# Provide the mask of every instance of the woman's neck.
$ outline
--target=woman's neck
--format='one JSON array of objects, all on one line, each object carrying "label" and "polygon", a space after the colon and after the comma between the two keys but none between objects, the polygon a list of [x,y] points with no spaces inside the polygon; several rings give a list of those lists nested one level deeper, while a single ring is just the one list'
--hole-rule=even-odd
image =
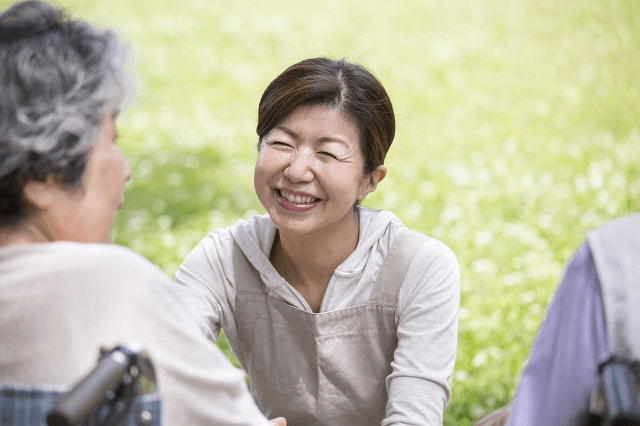
[{"label": "woman's neck", "polygon": [[270,255],[270,261],[283,278],[301,293],[315,313],[319,311],[321,302],[329,282],[336,268],[347,259],[356,248],[359,237],[359,219],[356,212],[354,220],[337,229],[331,231],[323,230],[311,235],[294,235],[282,234],[279,230],[276,234]]},{"label": "woman's neck", "polygon": [[0,247],[6,247],[14,245],[26,245],[40,243],[51,242],[52,240],[48,234],[34,220],[26,220],[13,227],[0,228]]}]

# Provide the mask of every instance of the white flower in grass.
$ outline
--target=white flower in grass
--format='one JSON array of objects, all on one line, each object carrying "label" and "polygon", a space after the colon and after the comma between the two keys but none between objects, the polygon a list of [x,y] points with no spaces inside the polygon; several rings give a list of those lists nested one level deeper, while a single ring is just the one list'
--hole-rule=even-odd
[{"label": "white flower in grass", "polygon": [[214,188],[210,186],[205,186],[200,192],[200,196],[201,200],[206,201],[211,201],[215,195],[216,192]]},{"label": "white flower in grass", "polygon": [[143,248],[144,248],[144,244],[141,239],[137,238],[130,243],[130,248],[135,251],[138,252],[142,252]]},{"label": "white flower in grass", "polygon": [[410,222],[417,222],[421,218],[422,212],[422,205],[419,201],[414,201],[409,204],[409,205],[405,211],[405,215],[406,219]]},{"label": "white flower in grass", "polygon": [[141,178],[147,177],[152,171],[153,170],[153,166],[151,162],[147,160],[143,160],[138,163],[136,170],[133,174],[137,180]]},{"label": "white flower in grass", "polygon": [[192,245],[182,244],[180,244],[176,250],[176,254],[180,259],[184,259],[191,251],[192,247]]},{"label": "white flower in grass", "polygon": [[475,355],[472,361],[472,365],[475,367],[478,367],[485,364],[486,363],[488,359],[488,355],[486,352],[482,351]]},{"label": "white flower in grass", "polygon": [[159,213],[163,212],[166,208],[167,207],[167,203],[162,199],[158,199],[154,201],[152,205],[152,209],[156,212]]},{"label": "white flower in grass", "polygon": [[445,168],[445,172],[453,181],[456,186],[465,186],[469,185],[473,181],[472,176],[465,165],[460,163],[450,163]]},{"label": "white flower in grass", "polygon": [[587,190],[588,185],[587,181],[585,177],[581,175],[578,175],[574,180],[574,185],[576,189],[579,194],[584,194]]},{"label": "white flower in grass", "polygon": [[464,307],[461,307],[459,310],[459,318],[460,320],[464,320],[470,317],[470,313],[468,309]]},{"label": "white flower in grass", "polygon": [[485,230],[479,232],[475,234],[474,239],[474,243],[478,246],[485,246],[491,244],[494,240],[494,235],[492,231],[490,230]]},{"label": "white flower in grass", "polygon": [[523,304],[528,304],[532,303],[535,299],[535,294],[533,291],[530,291],[523,293],[521,297],[521,300]]},{"label": "white flower in grass", "polygon": [[165,247],[170,248],[175,246],[176,244],[176,239],[173,235],[172,233],[167,232],[163,232],[161,235],[161,244]]},{"label": "white flower in grass", "polygon": [[613,188],[622,189],[626,188],[627,183],[627,179],[620,172],[616,172],[610,177],[608,186]]},{"label": "white flower in grass", "polygon": [[211,210],[208,214],[208,219],[210,224],[210,228],[212,229],[216,229],[223,228],[225,224],[225,220],[224,215],[221,211],[217,210]]},{"label": "white flower in grass", "polygon": [[455,380],[461,382],[465,381],[468,377],[468,373],[467,372],[463,370],[458,370],[460,371],[456,371],[456,372],[454,375]]},{"label": "white flower in grass", "polygon": [[178,186],[183,182],[183,176],[181,173],[177,172],[171,172],[167,177],[167,182],[169,185],[177,187]]},{"label": "white flower in grass", "polygon": [[429,196],[433,194],[435,190],[435,188],[434,184],[430,181],[425,181],[420,184],[419,191],[420,189],[420,194],[424,196]]},{"label": "white flower in grass", "polygon": [[603,172],[600,167],[598,163],[592,163],[589,167],[587,177],[590,187],[597,190],[601,189],[604,185],[604,177]]},{"label": "white flower in grass", "polygon": [[163,215],[158,218],[156,222],[158,227],[162,230],[166,230],[171,226],[172,222],[172,218],[166,215]]},{"label": "white flower in grass", "polygon": [[131,215],[130,219],[128,220],[127,224],[130,229],[134,231],[139,231],[146,223],[148,221],[149,215],[148,211],[145,209],[139,209],[141,210],[134,211]]},{"label": "white flower in grass", "polygon": [[485,259],[479,259],[473,262],[472,267],[473,272],[480,274],[492,275],[496,273],[498,268],[492,260],[484,258]]},{"label": "white flower in grass", "polygon": [[399,197],[396,192],[388,191],[384,194],[383,200],[383,204],[387,209],[391,210],[395,207],[396,207],[399,201]]},{"label": "white flower in grass", "polygon": [[479,418],[485,414],[486,412],[482,406],[475,404],[472,408],[471,410],[472,414],[475,418]]},{"label": "white flower in grass", "polygon": [[509,274],[505,275],[504,280],[504,284],[509,287],[510,287],[524,283],[525,279],[523,273],[519,272]]},{"label": "white flower in grass", "polygon": [[460,219],[464,216],[464,210],[459,206],[455,204],[448,204],[445,208],[440,215],[439,220],[440,223],[445,225],[451,223]]}]

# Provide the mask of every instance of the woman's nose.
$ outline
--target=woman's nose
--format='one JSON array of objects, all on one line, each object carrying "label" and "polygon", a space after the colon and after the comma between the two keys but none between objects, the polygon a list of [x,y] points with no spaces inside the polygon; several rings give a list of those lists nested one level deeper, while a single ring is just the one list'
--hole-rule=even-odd
[{"label": "woman's nose", "polygon": [[120,151],[122,166],[123,175],[126,181],[130,180],[130,179],[132,175],[132,170],[129,162]]},{"label": "woman's nose", "polygon": [[312,161],[311,155],[305,152],[293,154],[294,155],[290,163],[286,168],[284,172],[285,176],[293,182],[307,182],[313,180],[314,176],[310,162]]},{"label": "woman's nose", "polygon": [[130,179],[132,175],[132,170],[129,161],[125,159],[125,175],[126,181],[130,180]]}]

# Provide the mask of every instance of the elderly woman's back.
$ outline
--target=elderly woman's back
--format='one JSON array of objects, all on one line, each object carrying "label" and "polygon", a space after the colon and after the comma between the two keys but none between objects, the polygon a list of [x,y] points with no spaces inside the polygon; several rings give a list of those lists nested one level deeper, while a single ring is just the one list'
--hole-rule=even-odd
[{"label": "elderly woman's back", "polygon": [[48,244],[14,245],[0,250],[0,384],[55,385],[70,387],[95,366],[100,347],[108,347],[132,341],[143,342],[155,365],[160,390],[163,397],[163,424],[266,424],[247,391],[243,374],[232,366],[220,351],[197,333],[184,306],[171,290],[168,278],[152,264],[124,248],[110,245],[57,242]]},{"label": "elderly woman's back", "polygon": [[125,51],[112,31],[98,29],[86,23],[69,19],[60,11],[41,1],[18,3],[0,15],[0,178],[0,387],[9,384],[71,386],[94,366],[99,348],[135,340],[145,345],[154,363],[163,400],[163,424],[221,424],[269,424],[252,401],[241,372],[233,367],[220,351],[197,330],[190,314],[173,289],[169,279],[150,262],[125,248],[109,245],[115,214],[123,203],[123,188],[132,171],[115,143],[117,133],[114,121],[127,90],[122,66]]}]

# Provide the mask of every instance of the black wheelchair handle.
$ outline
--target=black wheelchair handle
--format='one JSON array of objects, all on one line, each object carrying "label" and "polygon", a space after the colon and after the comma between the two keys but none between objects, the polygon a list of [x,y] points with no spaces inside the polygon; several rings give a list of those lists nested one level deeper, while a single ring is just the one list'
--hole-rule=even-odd
[{"label": "black wheelchair handle", "polygon": [[59,398],[47,415],[47,426],[75,426],[85,419],[94,408],[106,400],[108,392],[121,384],[124,375],[133,361],[119,349],[115,349],[100,359],[96,368],[83,379],[70,391]]}]

